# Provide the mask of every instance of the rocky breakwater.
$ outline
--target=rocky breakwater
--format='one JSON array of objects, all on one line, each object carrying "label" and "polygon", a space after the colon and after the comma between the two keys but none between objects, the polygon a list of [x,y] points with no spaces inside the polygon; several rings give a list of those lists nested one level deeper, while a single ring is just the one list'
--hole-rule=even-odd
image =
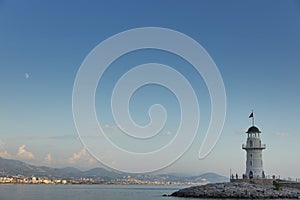
[{"label": "rocky breakwater", "polygon": [[283,187],[277,188],[272,185],[261,185],[241,182],[239,183],[217,183],[198,186],[182,189],[178,191],[171,194],[171,196],[180,197],[206,198],[234,198],[249,199],[253,198],[260,199],[264,199],[269,198],[267,199],[290,198],[300,198],[300,190],[295,188]]}]

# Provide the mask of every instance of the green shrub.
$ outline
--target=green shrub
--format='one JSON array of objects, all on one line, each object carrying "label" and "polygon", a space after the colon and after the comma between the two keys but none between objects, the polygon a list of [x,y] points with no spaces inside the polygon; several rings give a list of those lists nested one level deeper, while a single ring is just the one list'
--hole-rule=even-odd
[{"label": "green shrub", "polygon": [[275,190],[279,190],[281,186],[279,182],[273,181],[273,185],[275,188]]}]

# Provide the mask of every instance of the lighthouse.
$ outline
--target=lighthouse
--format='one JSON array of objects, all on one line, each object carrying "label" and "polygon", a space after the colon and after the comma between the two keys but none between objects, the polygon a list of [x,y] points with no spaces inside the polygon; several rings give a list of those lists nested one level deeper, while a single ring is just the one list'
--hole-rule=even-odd
[{"label": "lighthouse", "polygon": [[255,126],[254,125],[254,116],[253,111],[248,118],[252,118],[252,125],[248,130],[246,133],[247,135],[247,139],[246,144],[243,144],[242,147],[246,152],[246,176],[251,179],[254,178],[265,178],[265,174],[263,170],[263,166],[262,151],[266,148],[266,144],[262,144],[260,136],[261,135],[261,131]]}]

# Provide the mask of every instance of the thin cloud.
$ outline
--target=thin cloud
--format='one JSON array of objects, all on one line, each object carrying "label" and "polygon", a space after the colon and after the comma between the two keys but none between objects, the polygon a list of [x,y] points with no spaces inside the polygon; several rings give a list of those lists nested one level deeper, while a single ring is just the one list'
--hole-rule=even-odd
[{"label": "thin cloud", "polygon": [[58,135],[48,136],[44,136],[36,135],[26,136],[25,139],[36,140],[49,140],[47,139],[54,140],[60,140],[75,139],[77,138],[77,135],[75,134],[66,134],[62,135]]},{"label": "thin cloud", "polygon": [[80,163],[78,162],[83,163],[93,164],[97,161],[91,156],[90,155],[85,148],[82,148],[78,153],[74,153],[68,160],[69,163],[72,164],[77,163],[75,162]]},{"label": "thin cloud", "polygon": [[242,135],[246,133],[248,131],[244,129],[245,130],[236,130],[233,132],[237,135]]},{"label": "thin cloud", "polygon": [[10,159],[8,158],[12,158],[12,155],[5,150],[5,142],[4,141],[0,139],[0,157]]},{"label": "thin cloud", "polygon": [[173,134],[171,131],[168,131],[164,134],[168,136],[169,136]]},{"label": "thin cloud", "polygon": [[284,138],[288,137],[290,135],[287,133],[276,133],[275,135],[279,137]]},{"label": "thin cloud", "polygon": [[52,161],[52,157],[50,153],[48,153],[45,158],[45,162],[47,163],[51,163]]},{"label": "thin cloud", "polygon": [[77,137],[77,135],[73,134],[68,134],[64,135],[52,136],[48,137],[48,139],[60,140],[69,139],[76,139]]},{"label": "thin cloud", "polygon": [[97,161],[92,157],[90,155],[90,158],[88,160],[89,164],[93,164]]},{"label": "thin cloud", "polygon": [[111,125],[107,124],[103,126],[103,128],[108,129],[115,130],[113,131],[118,131],[122,130],[122,127],[119,125]]},{"label": "thin cloud", "polygon": [[0,157],[8,159],[13,157],[12,156],[11,154],[10,154],[6,151],[1,151],[0,153]]},{"label": "thin cloud", "polygon": [[25,73],[24,75],[25,79],[29,79],[30,78],[30,74],[29,73]]},{"label": "thin cloud", "polygon": [[86,156],[87,152],[86,154],[86,150],[87,149],[83,148],[79,151],[81,152],[75,153],[68,159],[69,163],[73,164],[74,163],[78,160],[85,156]]},{"label": "thin cloud", "polygon": [[0,139],[0,149],[5,147],[3,146],[5,145],[4,141]]},{"label": "thin cloud", "polygon": [[17,156],[21,158],[28,159],[34,159],[34,157],[33,153],[30,152],[26,150],[26,145],[25,144],[21,145],[18,149],[18,151]]}]

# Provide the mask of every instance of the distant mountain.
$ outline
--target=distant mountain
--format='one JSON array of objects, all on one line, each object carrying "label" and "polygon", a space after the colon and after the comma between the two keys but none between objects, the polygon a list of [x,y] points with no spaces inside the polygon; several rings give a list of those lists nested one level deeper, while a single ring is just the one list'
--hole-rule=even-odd
[{"label": "distant mountain", "polygon": [[204,178],[208,180],[208,182],[212,183],[223,182],[228,182],[229,180],[229,178],[227,177],[222,176],[215,173],[206,173],[199,176],[202,178]]},{"label": "distant mountain", "polygon": [[101,168],[97,168],[90,170],[86,171],[82,171],[78,169],[72,167],[60,168],[54,168],[42,166],[36,166],[27,164],[27,163],[16,160],[12,160],[1,158],[0,159],[0,176],[2,175],[6,176],[23,175],[28,177],[35,176],[39,177],[58,178],[70,179],[75,178],[91,178],[100,177],[104,176],[103,180],[109,180],[112,178],[116,178],[118,174]]},{"label": "distant mountain", "polygon": [[5,159],[0,157],[0,176],[10,176],[23,175],[27,177],[35,176],[38,177],[59,178],[67,179],[93,178],[98,180],[109,181],[122,180],[130,178],[145,181],[154,181],[177,182],[192,182],[205,183],[224,182],[228,182],[229,179],[223,176],[213,173],[206,173],[199,176],[183,176],[171,174],[162,174],[158,175],[150,174],[134,174],[118,173],[101,168],[96,168],[85,171],[80,170],[72,167],[60,168],[54,168],[42,166],[37,166],[31,165],[21,161],[15,160]]},{"label": "distant mountain", "polygon": [[84,177],[94,178],[99,177],[104,180],[107,181],[115,180],[119,178],[121,178],[125,175],[111,171],[106,170],[102,168],[95,168],[83,172],[82,175]]}]

